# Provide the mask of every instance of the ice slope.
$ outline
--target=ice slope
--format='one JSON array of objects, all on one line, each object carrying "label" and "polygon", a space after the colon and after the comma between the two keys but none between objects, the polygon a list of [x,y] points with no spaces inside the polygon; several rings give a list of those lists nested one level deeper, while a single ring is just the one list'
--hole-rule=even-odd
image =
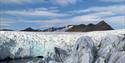
[{"label": "ice slope", "polygon": [[66,33],[61,32],[59,33],[55,32],[51,33],[33,32],[13,32],[1,31],[0,34],[0,57],[1,59],[5,58],[9,56],[12,58],[19,57],[34,56],[32,57],[39,56],[44,56],[44,58],[40,60],[36,61],[30,61],[26,63],[40,63],[38,62],[45,63],[125,63],[125,29],[123,29],[121,30],[104,31],[100,31],[81,33]]}]

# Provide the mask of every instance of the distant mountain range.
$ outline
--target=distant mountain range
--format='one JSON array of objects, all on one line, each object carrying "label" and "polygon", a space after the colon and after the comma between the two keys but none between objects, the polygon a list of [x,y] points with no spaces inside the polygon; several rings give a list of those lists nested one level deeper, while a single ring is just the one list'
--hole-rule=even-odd
[{"label": "distant mountain range", "polygon": [[[23,30],[19,30],[22,31],[27,31],[40,32],[82,32],[95,31],[108,30],[113,30],[113,28],[108,24],[104,21],[102,21],[96,24],[93,24],[91,23],[87,25],[83,24],[75,25],[69,25],[62,27],[53,27],[46,29],[42,30],[38,29],[34,29],[30,27],[27,28]],[[12,31],[14,30],[6,29],[1,29],[0,31]]]},{"label": "distant mountain range", "polygon": [[108,30],[113,30],[113,28],[104,21],[102,21],[96,24],[93,24],[91,23],[87,25],[83,24],[77,25],[75,25],[71,28],[66,31],[71,32],[82,32],[95,31]]},{"label": "distant mountain range", "polygon": [[13,31],[15,30],[7,29],[0,29],[0,31]]},{"label": "distant mountain range", "polygon": [[19,30],[22,31],[35,31],[33,32],[38,31],[36,32],[40,31],[39,32],[43,30],[38,29],[34,29],[30,27],[27,28],[23,30]]}]

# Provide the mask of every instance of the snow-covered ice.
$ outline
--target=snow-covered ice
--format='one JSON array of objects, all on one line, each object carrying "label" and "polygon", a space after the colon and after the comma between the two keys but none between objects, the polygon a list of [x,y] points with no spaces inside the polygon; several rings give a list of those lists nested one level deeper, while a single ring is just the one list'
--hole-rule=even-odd
[{"label": "snow-covered ice", "polygon": [[7,57],[13,58],[24,57],[30,57],[43,56],[44,58],[37,61],[28,61],[27,63],[65,63],[125,63],[125,29],[120,29],[122,30],[103,31],[85,32],[74,32],[68,33],[70,32],[28,32],[10,31],[0,31],[0,59],[3,59]]},{"label": "snow-covered ice", "polygon": [[[48,32],[47,33],[43,32],[44,33],[40,32],[21,32],[5,31],[1,31],[0,34],[0,49],[1,47],[0,52],[1,50],[0,54],[0,58],[2,58],[7,57],[4,55],[7,55],[8,57],[8,55],[12,57],[12,58],[18,56],[16,57],[32,56],[43,56],[48,55],[49,52],[54,52],[54,47],[60,47],[58,48],[68,49],[69,47],[73,47],[72,46],[80,36],[82,36],[83,33],[57,33],[58,32],[54,33]],[[7,52],[8,50],[8,54]]]}]

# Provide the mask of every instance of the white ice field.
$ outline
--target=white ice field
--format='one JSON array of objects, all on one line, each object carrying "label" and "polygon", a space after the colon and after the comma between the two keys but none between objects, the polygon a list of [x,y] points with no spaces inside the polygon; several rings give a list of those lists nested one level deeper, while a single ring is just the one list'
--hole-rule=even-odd
[{"label": "white ice field", "polygon": [[125,29],[121,29],[121,30],[101,31],[87,32],[50,32],[29,32],[11,31],[0,31],[0,59],[4,59],[8,57],[13,58],[17,58],[22,57],[20,58],[27,57],[32,57],[43,56],[44,58],[40,60],[36,61],[29,61],[26,63],[125,63]]}]

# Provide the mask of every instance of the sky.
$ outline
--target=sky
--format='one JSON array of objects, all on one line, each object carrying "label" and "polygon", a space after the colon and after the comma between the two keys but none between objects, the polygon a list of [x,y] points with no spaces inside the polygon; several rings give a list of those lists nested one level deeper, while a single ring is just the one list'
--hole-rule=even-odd
[{"label": "sky", "polygon": [[96,24],[101,21],[103,20],[113,27],[115,29],[125,29],[125,0],[0,0],[0,28],[3,29],[3,28],[17,30],[26,29],[24,28],[31,27],[37,29],[43,29],[53,27],[59,27],[69,25],[86,24],[86,25],[90,23]]}]

